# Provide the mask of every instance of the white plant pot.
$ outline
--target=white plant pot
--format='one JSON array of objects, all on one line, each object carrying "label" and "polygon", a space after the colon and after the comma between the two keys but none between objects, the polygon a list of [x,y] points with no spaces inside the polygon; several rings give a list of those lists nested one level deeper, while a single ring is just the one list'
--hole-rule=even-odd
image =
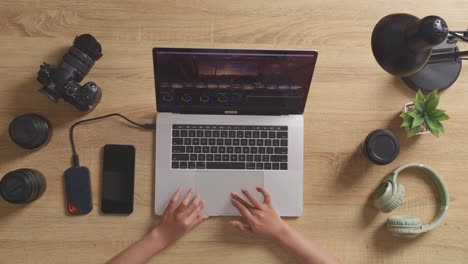
[{"label": "white plant pot", "polygon": [[[408,106],[414,106],[414,103],[413,102],[409,102],[405,104],[403,108],[403,113],[407,113],[408,112],[407,110]],[[417,135],[427,134],[431,133],[428,129],[427,131],[419,132],[414,135]],[[409,129],[409,127],[405,127],[406,133],[408,133]]]}]

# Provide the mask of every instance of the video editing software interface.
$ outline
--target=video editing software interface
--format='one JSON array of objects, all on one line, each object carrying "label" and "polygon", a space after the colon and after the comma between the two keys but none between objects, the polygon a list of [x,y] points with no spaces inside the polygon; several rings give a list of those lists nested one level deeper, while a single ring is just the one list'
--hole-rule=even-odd
[{"label": "video editing software interface", "polygon": [[248,114],[276,113],[281,114],[298,114],[303,113],[318,53],[314,51],[277,51],[245,50],[188,49],[155,48],[153,51],[158,112],[222,113],[232,111]]}]

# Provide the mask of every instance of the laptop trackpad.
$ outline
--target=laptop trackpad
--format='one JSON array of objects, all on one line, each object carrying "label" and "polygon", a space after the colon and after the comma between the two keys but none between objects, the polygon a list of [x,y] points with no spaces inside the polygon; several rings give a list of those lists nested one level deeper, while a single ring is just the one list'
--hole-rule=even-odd
[{"label": "laptop trackpad", "polygon": [[230,193],[235,192],[242,196],[241,190],[246,189],[253,193],[263,202],[263,199],[260,194],[256,191],[256,187],[264,187],[264,173],[260,171],[253,171],[249,172],[245,171],[241,172],[237,171],[197,171],[194,178],[195,180],[195,193],[199,194],[206,202],[203,213],[210,216],[223,215],[239,215],[237,209],[232,205]]}]

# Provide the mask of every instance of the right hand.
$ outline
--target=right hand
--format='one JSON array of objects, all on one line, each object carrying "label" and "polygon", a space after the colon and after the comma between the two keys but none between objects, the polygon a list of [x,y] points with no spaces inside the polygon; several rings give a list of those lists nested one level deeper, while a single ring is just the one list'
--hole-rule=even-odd
[{"label": "right hand", "polygon": [[288,225],[280,217],[276,210],[273,208],[269,192],[263,188],[259,187],[255,189],[262,194],[265,200],[261,203],[253,194],[246,190],[242,190],[242,193],[248,198],[248,202],[235,193],[231,193],[232,203],[239,211],[245,221],[246,222],[236,221],[230,221],[231,226],[232,226],[244,233],[252,234],[258,237],[275,240],[279,239],[283,233],[287,231]]}]

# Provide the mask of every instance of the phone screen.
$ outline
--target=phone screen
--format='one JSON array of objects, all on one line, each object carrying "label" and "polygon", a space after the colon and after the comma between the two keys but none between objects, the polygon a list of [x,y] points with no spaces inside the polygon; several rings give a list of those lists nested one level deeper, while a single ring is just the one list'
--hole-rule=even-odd
[{"label": "phone screen", "polygon": [[102,176],[101,209],[103,213],[129,214],[133,212],[134,181],[135,163],[135,147],[130,145],[104,145],[104,151],[103,174]]}]

